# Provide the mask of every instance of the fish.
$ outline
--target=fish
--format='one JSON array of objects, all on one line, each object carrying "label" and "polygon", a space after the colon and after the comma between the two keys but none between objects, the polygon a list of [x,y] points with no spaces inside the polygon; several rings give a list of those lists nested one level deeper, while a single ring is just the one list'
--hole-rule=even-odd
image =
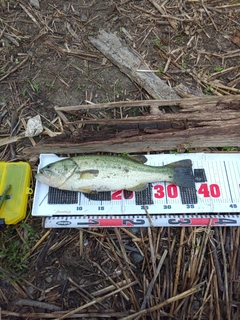
[{"label": "fish", "polygon": [[185,188],[195,188],[195,179],[192,170],[192,161],[189,159],[180,160],[163,166],[156,166],[146,165],[147,158],[143,155],[137,156],[121,156],[99,155],[82,155],[63,159],[49,164],[39,170],[35,178],[41,182],[49,186],[63,190],[76,191],[86,193],[94,193],[106,191],[126,190],[131,191],[140,191],[146,189],[149,183],[162,182],[169,182]]}]

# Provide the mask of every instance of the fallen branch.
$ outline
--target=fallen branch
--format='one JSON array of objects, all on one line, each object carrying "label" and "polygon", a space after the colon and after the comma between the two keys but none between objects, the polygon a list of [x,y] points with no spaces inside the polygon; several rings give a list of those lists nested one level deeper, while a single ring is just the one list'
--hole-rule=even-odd
[{"label": "fallen branch", "polygon": [[61,309],[61,307],[48,303],[34,300],[26,299],[19,299],[13,304],[17,305],[24,306],[22,305],[36,307],[41,308],[52,311],[60,311]]},{"label": "fallen branch", "polygon": [[[116,318],[120,319],[124,316],[128,315],[130,312],[127,311],[117,312],[112,311],[108,312],[105,310],[102,312],[98,311],[97,313],[94,309],[94,311],[88,311],[83,313],[79,313],[66,317],[70,319],[75,319],[77,318],[82,319],[87,318],[91,319],[96,318],[107,318],[111,319],[116,317]],[[46,313],[21,313],[4,310],[1,310],[1,314],[5,316],[20,317],[18,318],[25,319],[31,318],[36,319],[51,319],[55,318],[59,319],[64,313],[64,311],[60,312]]]},{"label": "fallen branch", "polygon": [[205,286],[205,281],[201,283],[182,293],[172,297],[150,308],[139,311],[132,315],[122,318],[122,320],[130,320],[135,318],[138,316],[152,312],[157,310],[171,303],[187,297],[194,294],[199,291],[202,290],[203,286],[204,284]]},{"label": "fallen branch", "polygon": [[137,283],[137,281],[134,281],[114,291],[109,293],[102,297],[100,297],[86,304],[82,305],[82,306],[71,311],[67,313],[59,318],[54,319],[56,320],[60,320],[64,319],[89,307],[104,300],[109,297],[114,295],[130,287],[131,287]]},{"label": "fallen branch", "polygon": [[156,280],[158,276],[164,261],[167,255],[168,251],[166,250],[164,250],[164,252],[159,263],[155,274],[149,285],[147,292],[147,293],[144,298],[143,302],[141,306],[141,310],[144,310],[149,299],[154,285]]},{"label": "fallen branch", "polygon": [[0,82],[6,78],[11,74],[17,70],[23,65],[26,63],[29,57],[28,55],[27,57],[14,68],[10,70],[1,78],[0,77]]},{"label": "fallen branch", "polygon": [[[198,148],[232,146],[239,146],[240,136],[240,95],[231,95],[233,96],[180,99],[171,101],[165,100],[126,101],[113,103],[90,105],[63,107],[55,107],[65,124],[69,126],[74,134],[66,132],[62,135],[44,140],[34,147],[25,149],[23,153],[81,153],[104,152],[142,152],[168,150],[176,150],[182,153],[187,148]],[[149,113],[139,116],[126,116],[121,118],[109,119],[102,116],[101,110],[119,108],[118,113],[132,113],[131,108],[142,108],[148,106]],[[78,129],[79,124],[88,125],[96,124],[99,127],[94,130],[90,127],[86,128],[82,126]],[[169,107],[177,107],[180,111],[173,113],[168,113]],[[74,116],[74,121],[69,120],[70,116]],[[89,117],[93,111],[95,118]]]},{"label": "fallen branch", "polygon": [[128,48],[116,35],[112,33],[108,33],[101,29],[96,37],[89,37],[92,44],[99,50],[113,63],[125,74],[133,81],[137,83],[140,87],[145,89],[149,94],[151,96],[156,99],[164,99],[169,100],[178,98],[178,96],[172,88],[171,88],[163,81],[152,72],[139,72],[136,70],[140,69],[149,70],[149,69],[142,56],[132,48]]}]

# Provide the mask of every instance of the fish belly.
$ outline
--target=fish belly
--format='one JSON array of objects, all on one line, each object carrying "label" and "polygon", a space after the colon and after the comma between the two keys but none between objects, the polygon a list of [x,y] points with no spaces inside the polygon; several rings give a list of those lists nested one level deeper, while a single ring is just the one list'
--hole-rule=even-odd
[{"label": "fish belly", "polygon": [[61,189],[68,190],[84,192],[89,193],[93,192],[108,191],[125,190],[134,189],[134,187],[142,183],[142,179],[137,177],[133,178],[128,175],[118,175],[115,173],[108,172],[107,174],[100,174],[96,177],[91,178],[86,178],[72,177],[66,181],[61,185]]}]

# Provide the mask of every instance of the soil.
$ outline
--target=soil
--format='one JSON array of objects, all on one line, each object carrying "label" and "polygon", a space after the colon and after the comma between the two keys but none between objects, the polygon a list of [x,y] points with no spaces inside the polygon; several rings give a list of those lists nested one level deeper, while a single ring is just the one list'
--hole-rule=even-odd
[{"label": "soil", "polygon": [[[0,137],[4,138],[21,134],[29,118],[40,115],[43,125],[53,132],[61,132],[69,128],[61,122],[53,107],[130,100],[152,99],[148,93],[124,74],[90,43],[89,36],[97,35],[100,29],[115,33],[126,45],[135,49],[154,72],[171,87],[183,84],[200,94],[211,95],[240,94],[239,70],[240,64],[240,50],[237,44],[231,41],[233,35],[240,26],[239,2],[235,1],[181,1],[173,0],[161,2],[161,13],[153,4],[161,1],[136,0],[107,1],[103,0],[39,1],[11,1],[1,0],[0,5]],[[0,252],[1,269],[0,292],[1,319],[32,318],[54,318],[59,319],[71,310],[89,303],[83,310],[76,311],[72,318],[109,319],[121,319],[139,311],[147,293],[147,289],[155,274],[157,266],[166,249],[170,255],[164,262],[148,301],[143,309],[153,307],[163,301],[193,288],[198,291],[193,295],[148,312],[145,319],[235,319],[239,319],[239,259],[240,255],[238,245],[239,229],[221,227],[221,231],[185,230],[161,228],[150,230],[101,229],[87,230],[43,230],[39,220],[28,216],[22,224],[8,227],[1,235]],[[21,139],[15,144],[0,146],[0,159],[6,161],[25,160],[31,163],[34,177],[39,157],[24,155],[23,149],[45,138],[48,133],[44,132],[38,137]],[[218,253],[221,272],[210,276],[215,265],[212,245]],[[133,286],[100,300],[108,293],[118,289],[122,281]],[[204,280],[211,282],[207,292]],[[231,291],[226,291],[226,285],[231,282]],[[182,262],[176,260],[181,250]],[[202,267],[194,272],[198,261]],[[182,263],[180,272],[176,267]],[[32,198],[28,205],[30,212]],[[232,250],[235,245],[237,254]],[[225,288],[221,288],[221,279]],[[197,284],[202,291],[196,289]],[[203,244],[200,251],[199,243]]]}]

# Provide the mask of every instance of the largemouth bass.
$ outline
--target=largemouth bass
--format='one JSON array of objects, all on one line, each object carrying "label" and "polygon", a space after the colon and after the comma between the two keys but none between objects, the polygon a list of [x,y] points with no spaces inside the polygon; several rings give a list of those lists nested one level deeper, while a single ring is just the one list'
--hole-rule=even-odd
[{"label": "largemouth bass", "polygon": [[195,188],[195,180],[192,171],[192,163],[190,159],[177,161],[164,166],[152,166],[143,164],[148,160],[143,156],[118,156],[96,155],[84,155],[64,159],[50,164],[40,169],[36,177],[40,182],[59,189],[84,192],[85,193],[91,193],[103,191],[112,191],[121,190],[138,191],[146,189],[149,183],[165,181],[172,183],[182,187]]}]

